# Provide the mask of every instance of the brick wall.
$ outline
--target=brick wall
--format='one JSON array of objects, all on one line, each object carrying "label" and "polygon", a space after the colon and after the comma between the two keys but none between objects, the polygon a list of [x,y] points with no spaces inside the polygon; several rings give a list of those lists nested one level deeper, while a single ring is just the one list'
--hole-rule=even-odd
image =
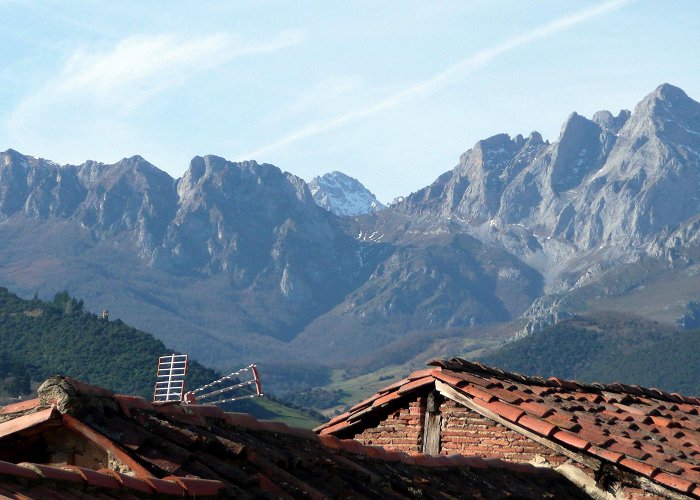
[{"label": "brick wall", "polygon": [[353,438],[367,445],[378,445],[386,448],[410,452],[420,452],[422,448],[422,429],[425,412],[426,398],[422,397],[409,403],[408,408],[400,408],[393,412],[375,427],[367,429]]},{"label": "brick wall", "polygon": [[442,415],[441,432],[441,454],[459,454],[480,456],[486,458],[498,458],[514,462],[530,462],[540,457],[554,466],[566,463],[567,458],[551,449],[540,444],[510,429],[450,400],[445,400],[439,408]]},{"label": "brick wall", "polygon": [[[441,403],[440,410],[442,417],[440,435],[440,454],[474,455],[486,458],[498,458],[515,462],[529,462],[543,459],[553,466],[563,464],[567,459],[553,450],[527,438],[516,432],[448,399]],[[395,410],[377,425],[354,436],[355,439],[367,445],[376,445],[391,449],[409,452],[420,452],[422,448],[422,439],[427,397],[422,396],[405,407]]]},{"label": "brick wall", "polygon": [[[441,422],[440,429],[440,454],[459,454],[489,458],[498,458],[511,462],[533,462],[556,467],[568,462],[570,466],[579,469],[591,478],[596,475],[588,467],[568,460],[565,456],[471,410],[447,398],[440,405]],[[390,449],[408,452],[420,452],[422,448],[422,438],[426,409],[427,396],[422,396],[403,408],[396,409],[377,425],[354,436],[355,439],[366,445],[377,445]],[[659,497],[629,483],[631,481],[617,481],[612,487],[616,497],[643,500]]]}]

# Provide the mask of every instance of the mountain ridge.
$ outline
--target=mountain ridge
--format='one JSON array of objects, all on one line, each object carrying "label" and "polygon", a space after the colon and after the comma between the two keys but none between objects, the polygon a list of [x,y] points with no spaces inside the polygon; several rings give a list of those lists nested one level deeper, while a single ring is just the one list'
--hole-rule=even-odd
[{"label": "mountain ridge", "polygon": [[[457,166],[438,177],[435,182],[381,211],[342,218],[319,206],[306,182],[267,163],[233,162],[211,155],[194,157],[182,178],[174,179],[137,155],[111,165],[89,162],[79,166],[63,166],[10,151],[0,154],[0,279],[23,293],[68,288],[96,309],[105,307],[219,368],[255,357],[272,364],[290,356],[302,363],[344,363],[400,341],[405,330],[435,332],[436,342],[446,329],[463,328],[467,333],[482,325],[515,321],[512,334],[525,322],[527,333],[588,307],[600,297],[622,297],[653,280],[659,287],[670,272],[690,272],[699,253],[695,229],[700,219],[700,105],[677,88],[664,83],[630,111],[596,113],[590,119],[573,112],[566,120],[556,141],[545,141],[537,131],[527,136],[501,134],[479,141],[462,155]],[[700,299],[700,288],[688,283],[684,301]],[[638,269],[647,264],[656,274],[640,282]],[[669,296],[668,315],[683,311]]]}]

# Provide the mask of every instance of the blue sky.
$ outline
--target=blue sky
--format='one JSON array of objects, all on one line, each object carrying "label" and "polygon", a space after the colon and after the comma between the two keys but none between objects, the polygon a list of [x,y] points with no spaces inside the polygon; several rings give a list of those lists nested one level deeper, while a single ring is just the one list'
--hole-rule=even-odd
[{"label": "blue sky", "polygon": [[3,30],[0,49],[0,146],[63,163],[81,163],[88,159],[110,162],[137,154],[178,178],[195,155],[214,154],[233,160],[251,159],[271,163],[306,179],[336,169],[358,178],[385,202],[425,186],[457,163],[459,155],[480,139],[502,132],[527,135],[534,129],[554,141],[566,116],[574,110],[589,117],[598,109],[630,109],[663,81],[682,87],[693,99],[700,100],[700,1],[615,0],[603,1],[555,0],[393,1],[304,1],[138,2],[0,0]]}]

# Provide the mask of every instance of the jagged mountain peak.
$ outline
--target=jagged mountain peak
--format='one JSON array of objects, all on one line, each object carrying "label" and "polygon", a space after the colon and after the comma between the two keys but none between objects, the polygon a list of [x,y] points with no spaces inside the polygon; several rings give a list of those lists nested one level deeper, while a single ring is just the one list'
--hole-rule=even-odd
[{"label": "jagged mountain peak", "polygon": [[339,216],[353,216],[382,210],[385,206],[377,200],[376,196],[370,191],[358,180],[339,171],[333,171],[320,176],[315,176],[309,184],[310,191],[318,205]]},{"label": "jagged mountain peak", "polygon": [[625,124],[630,117],[632,112],[623,108],[616,117],[609,110],[602,110],[595,113],[591,120],[598,125],[604,130],[608,130],[614,133],[618,133],[619,131]]},{"label": "jagged mountain peak", "polygon": [[[700,105],[678,88],[665,84],[646,96],[635,108],[634,114],[622,109],[616,117],[608,111],[600,111],[590,119],[575,112],[568,116],[556,141],[549,144],[533,133],[528,140],[501,134],[482,140],[461,156],[459,165],[442,175],[431,185],[411,195],[394,209],[415,214],[430,214],[441,217],[456,217],[476,227],[484,223],[517,225],[580,249],[591,249],[603,243],[629,250],[652,236],[662,226],[681,222],[699,208],[694,191],[700,187],[691,165],[700,165]],[[668,201],[670,192],[679,197],[674,204]]]},{"label": "jagged mountain peak", "polygon": [[655,91],[647,95],[635,108],[632,118],[638,122],[643,121],[647,121],[649,125],[653,125],[657,129],[664,129],[666,122],[677,120],[685,121],[688,120],[697,120],[700,110],[700,104],[691,98],[681,89],[669,84],[663,84],[656,88]]},{"label": "jagged mountain peak", "polygon": [[81,182],[88,188],[95,188],[99,186],[108,190],[120,182],[124,182],[139,190],[144,190],[155,187],[162,187],[169,189],[174,181],[172,177],[149,162],[139,155],[135,155],[131,157],[123,158],[112,165],[92,160],[87,161],[81,165],[77,166],[68,165],[61,167],[64,171],[68,169],[76,169]]},{"label": "jagged mountain peak", "polygon": [[255,203],[269,203],[272,208],[300,204],[307,206],[316,206],[305,182],[292,174],[285,172],[273,165],[265,163],[260,164],[252,160],[233,162],[214,155],[193,157],[188,169],[177,182],[177,190],[181,205],[189,205],[196,199],[200,203],[211,204],[227,200],[243,206],[248,205],[255,199]]},{"label": "jagged mountain peak", "polygon": [[543,139],[542,135],[538,132],[536,131],[532,131],[528,137],[526,141],[526,144],[532,146],[537,146],[545,144],[545,142]]},{"label": "jagged mountain peak", "polygon": [[661,100],[668,102],[682,104],[686,104],[690,101],[692,101],[686,93],[680,88],[668,83],[663,83],[656,88],[652,95]]}]

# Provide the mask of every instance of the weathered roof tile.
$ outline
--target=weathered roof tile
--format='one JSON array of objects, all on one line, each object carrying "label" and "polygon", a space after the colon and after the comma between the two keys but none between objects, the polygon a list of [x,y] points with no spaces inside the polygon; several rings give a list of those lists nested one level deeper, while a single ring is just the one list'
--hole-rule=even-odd
[{"label": "weathered roof tile", "polygon": [[[585,384],[555,378],[545,379],[514,374],[456,358],[429,363],[442,368],[441,372],[422,371],[417,373],[451,386],[473,400],[475,404],[527,430],[576,450],[613,463],[629,460],[635,472],[654,480],[659,470],[666,473],[677,471],[686,478],[694,477],[694,465],[700,466],[700,401],[696,398],[625,384]],[[348,415],[332,421],[335,429],[322,425],[322,432],[335,432],[340,429],[347,435],[351,435],[338,424],[344,420],[353,422],[355,429],[361,430],[367,417],[383,410],[377,405],[357,411],[351,409]],[[412,387],[408,378],[375,395],[375,402],[403,401],[404,396]],[[376,422],[376,416],[372,416],[367,422]],[[678,460],[687,467],[678,467]]]}]

